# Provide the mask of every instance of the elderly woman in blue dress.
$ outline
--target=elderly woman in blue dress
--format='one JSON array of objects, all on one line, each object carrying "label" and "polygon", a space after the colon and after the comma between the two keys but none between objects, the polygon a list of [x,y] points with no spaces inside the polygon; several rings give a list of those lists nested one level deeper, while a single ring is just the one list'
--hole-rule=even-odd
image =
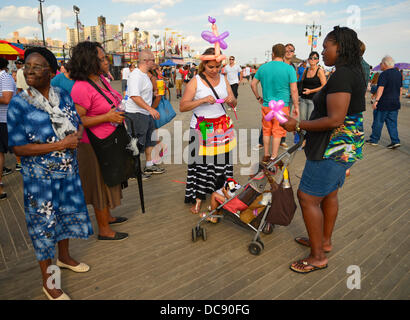
[{"label": "elderly woman in blue dress", "polygon": [[75,272],[86,272],[91,268],[84,263],[79,263],[70,256],[69,249],[69,239],[74,238],[87,239],[93,232],[83,194],[78,168],[76,149],[81,138],[83,128],[73,102],[68,93],[58,88],[50,86],[50,80],[55,75],[57,68],[57,61],[53,54],[45,48],[32,48],[25,51],[25,66],[24,75],[29,88],[11,100],[8,111],[8,123],[9,143],[16,155],[21,156],[24,187],[24,205],[28,232],[32,240],[36,256],[39,263],[43,279],[43,291],[50,300],[67,300],[71,298],[58,287],[58,281],[53,282],[49,278],[52,274],[48,269],[55,255],[55,248],[58,243],[58,252],[57,267],[70,269]]}]

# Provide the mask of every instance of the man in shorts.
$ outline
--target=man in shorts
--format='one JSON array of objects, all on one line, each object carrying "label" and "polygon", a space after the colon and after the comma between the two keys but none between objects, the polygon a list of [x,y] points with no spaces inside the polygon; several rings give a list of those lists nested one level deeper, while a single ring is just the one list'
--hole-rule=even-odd
[{"label": "man in shorts", "polygon": [[[153,85],[147,73],[155,67],[155,59],[153,53],[149,50],[145,50],[140,52],[138,67],[129,75],[128,82],[128,88],[127,92],[129,96],[125,110],[127,116],[131,118],[134,126],[135,132],[137,136],[139,144],[145,148],[146,164],[143,178],[145,179],[149,178],[152,174],[160,174],[165,172],[165,170],[154,164],[152,160],[152,151],[157,142],[152,140],[152,135],[155,129],[154,119],[160,119],[160,114],[152,107],[153,93]],[[130,120],[126,118],[127,129],[131,130]]]},{"label": "man in shorts", "polygon": [[[264,119],[265,115],[270,112],[269,103],[272,100],[278,101],[283,100],[285,104],[283,111],[289,115],[290,96],[294,106],[293,115],[297,117],[299,114],[299,102],[298,97],[296,72],[291,66],[284,62],[284,58],[287,50],[283,44],[275,44],[272,49],[272,61],[263,65],[259,68],[251,85],[252,90],[257,100],[262,106],[262,110],[263,116],[262,120],[263,134],[263,141],[265,154],[264,161],[269,161],[269,158],[273,159],[277,157],[281,138],[286,136],[286,132],[279,124],[276,118],[270,121]],[[263,94],[263,98],[259,95],[258,88],[259,81],[261,83]],[[272,153],[269,152],[270,137],[273,136],[272,145]]]}]

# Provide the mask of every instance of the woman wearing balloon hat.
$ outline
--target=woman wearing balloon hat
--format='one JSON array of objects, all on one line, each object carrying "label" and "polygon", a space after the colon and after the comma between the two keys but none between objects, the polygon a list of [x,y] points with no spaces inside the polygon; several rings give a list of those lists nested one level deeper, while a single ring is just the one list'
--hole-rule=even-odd
[{"label": "woman wearing balloon hat", "polygon": [[199,213],[202,201],[206,199],[206,194],[212,194],[215,190],[216,179],[223,174],[228,178],[233,178],[233,167],[230,151],[237,146],[233,128],[233,122],[227,114],[223,102],[235,107],[237,103],[230,86],[225,77],[220,74],[221,65],[225,58],[221,53],[220,48],[226,49],[227,45],[224,40],[230,33],[226,32],[219,35],[213,18],[207,19],[212,25],[213,32],[204,31],[201,36],[209,42],[215,44],[215,48],[208,48],[201,57],[201,62],[198,74],[188,83],[180,104],[180,112],[193,112],[190,124],[190,131],[188,169],[185,197],[185,203],[192,203],[191,212],[195,214]]}]

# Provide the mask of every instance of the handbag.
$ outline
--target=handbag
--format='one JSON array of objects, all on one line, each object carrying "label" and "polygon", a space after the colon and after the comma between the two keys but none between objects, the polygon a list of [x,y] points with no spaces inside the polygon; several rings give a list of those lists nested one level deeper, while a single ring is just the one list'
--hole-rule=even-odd
[{"label": "handbag", "polygon": [[[223,103],[220,103],[226,114],[224,115],[218,118],[211,119],[209,118],[199,117],[194,113],[197,120],[196,130],[199,136],[199,156],[213,156],[230,152],[236,145],[236,140],[233,123],[231,119],[226,113],[226,109]],[[217,93],[206,77],[201,73],[199,75],[208,85],[217,99],[220,99]]]},{"label": "handbag", "polygon": [[176,114],[171,104],[168,100],[163,97],[161,97],[161,101],[160,101],[158,106],[155,110],[160,114],[160,118],[158,120],[154,119],[155,126],[157,129],[160,128],[171,121],[176,115]]},{"label": "handbag", "polygon": [[[131,151],[126,148],[130,142],[131,138],[128,134],[123,124],[120,124],[112,134],[103,139],[98,138],[88,127],[86,130],[88,137],[96,155],[104,181],[107,186],[112,187],[121,184],[129,178],[136,177],[135,166],[135,160],[132,155]],[[113,108],[115,108],[113,103],[101,90],[94,82],[88,79],[87,81],[102,95]]]},{"label": "handbag", "polygon": [[283,188],[283,181],[276,190],[272,190],[271,195],[272,193],[271,207],[266,218],[266,221],[272,224],[286,226],[288,226],[291,222],[293,220],[294,214],[297,208],[294,198],[293,188]]}]

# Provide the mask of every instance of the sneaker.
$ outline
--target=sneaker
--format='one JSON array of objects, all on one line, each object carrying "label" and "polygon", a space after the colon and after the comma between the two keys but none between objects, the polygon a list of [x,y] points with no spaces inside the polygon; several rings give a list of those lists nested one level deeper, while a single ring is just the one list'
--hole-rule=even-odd
[{"label": "sneaker", "polygon": [[257,145],[254,147],[253,146],[253,150],[258,151],[263,148],[263,145],[259,144]]},{"label": "sneaker", "polygon": [[146,174],[161,174],[165,172],[165,169],[160,167],[156,165],[151,165],[153,166],[145,167],[144,172]]},{"label": "sneaker", "polygon": [[379,144],[372,141],[369,139],[364,141],[366,142],[365,143],[375,146],[376,146]]},{"label": "sneaker", "polygon": [[3,176],[6,176],[12,173],[12,170],[6,167],[4,167],[3,170]]},{"label": "sneaker", "polygon": [[142,173],[142,181],[145,181],[150,179],[151,177],[151,175],[150,174]]},{"label": "sneaker", "polygon": [[388,145],[387,148],[392,149],[394,149],[399,147],[402,145],[399,143],[392,143]]},{"label": "sneaker", "polygon": [[282,147],[287,150],[288,148],[288,146],[286,142],[283,142],[279,145]]},{"label": "sneaker", "polygon": [[21,171],[22,170],[22,166],[21,163],[16,163],[15,170],[17,171]]}]

